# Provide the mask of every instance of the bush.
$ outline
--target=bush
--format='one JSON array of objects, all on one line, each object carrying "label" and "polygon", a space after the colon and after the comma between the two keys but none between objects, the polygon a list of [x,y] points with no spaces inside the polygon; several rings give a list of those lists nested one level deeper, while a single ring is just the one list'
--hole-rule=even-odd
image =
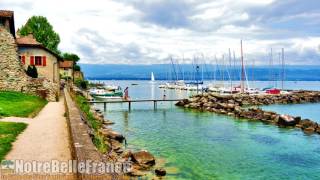
[{"label": "bush", "polygon": [[84,80],[77,79],[76,81],[75,79],[75,85],[80,88],[83,89],[87,89],[88,87],[89,82]]},{"label": "bush", "polygon": [[38,78],[38,74],[37,69],[34,65],[31,66],[29,65],[26,72],[27,75],[33,78]]},{"label": "bush", "polygon": [[74,64],[74,71],[81,71],[81,67],[80,66],[76,64],[75,66]]}]

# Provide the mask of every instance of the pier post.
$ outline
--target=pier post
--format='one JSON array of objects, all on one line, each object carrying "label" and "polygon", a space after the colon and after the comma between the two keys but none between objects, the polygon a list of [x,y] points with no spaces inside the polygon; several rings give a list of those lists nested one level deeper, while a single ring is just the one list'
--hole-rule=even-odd
[{"label": "pier post", "polygon": [[106,108],[107,104],[106,101],[105,103],[104,101],[104,111],[106,111],[107,107]]},{"label": "pier post", "polygon": [[158,109],[157,108],[157,101],[154,101],[154,110]]},{"label": "pier post", "polygon": [[130,112],[131,110],[131,102],[129,100],[128,104],[128,108]]}]

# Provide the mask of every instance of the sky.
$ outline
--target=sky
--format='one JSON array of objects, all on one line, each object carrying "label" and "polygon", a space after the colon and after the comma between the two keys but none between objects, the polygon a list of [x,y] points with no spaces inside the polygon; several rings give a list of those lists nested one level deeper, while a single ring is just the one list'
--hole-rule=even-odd
[{"label": "sky", "polygon": [[45,16],[53,26],[55,31],[60,35],[61,41],[59,49],[64,52],[70,52],[78,54],[81,58],[80,63],[97,64],[151,64],[170,63],[170,57],[181,63],[203,62],[210,63],[228,63],[229,50],[236,55],[236,60],[240,60],[240,40],[243,39],[244,60],[246,64],[269,64],[271,57],[271,47],[273,54],[272,58],[274,64],[279,63],[279,54],[284,47],[286,64],[297,65],[320,65],[320,0],[201,0],[85,0],[0,0],[0,9],[13,10],[15,14],[15,23],[16,29],[25,24],[28,18],[34,15]]}]

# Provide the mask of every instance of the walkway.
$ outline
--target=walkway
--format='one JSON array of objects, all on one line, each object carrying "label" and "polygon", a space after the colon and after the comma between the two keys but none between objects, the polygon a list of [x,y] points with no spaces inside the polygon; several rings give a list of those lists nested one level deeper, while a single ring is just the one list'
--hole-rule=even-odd
[{"label": "walkway", "polygon": [[71,152],[69,148],[69,143],[68,130],[66,122],[66,118],[64,117],[65,111],[64,102],[64,98],[59,98],[62,99],[58,102],[49,102],[42,110],[34,119],[9,117],[1,120],[2,121],[19,122],[23,122],[28,124],[28,126],[24,132],[18,136],[17,140],[13,144],[13,149],[7,154],[6,159],[12,160],[16,160],[16,159],[29,161],[33,160],[40,161],[47,161],[56,160],[67,161],[71,159]]}]

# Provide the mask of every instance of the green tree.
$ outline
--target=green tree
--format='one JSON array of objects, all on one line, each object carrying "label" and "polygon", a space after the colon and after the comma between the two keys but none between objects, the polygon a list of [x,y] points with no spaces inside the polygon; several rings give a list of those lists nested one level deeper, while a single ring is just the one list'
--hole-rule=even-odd
[{"label": "green tree", "polygon": [[74,71],[81,71],[81,67],[80,66],[76,64],[75,66],[74,64]]},{"label": "green tree", "polygon": [[60,55],[60,51],[58,50],[58,46],[60,42],[60,38],[58,34],[54,31],[52,26],[45,17],[41,16],[32,16],[32,17],[28,19],[27,23],[20,28],[19,32],[21,36],[26,36],[31,33],[32,33],[35,39],[42,44],[47,48],[54,52]]},{"label": "green tree", "polygon": [[78,55],[71,53],[64,53],[63,56],[64,59],[67,60],[71,60],[75,62],[78,62],[80,59]]}]

